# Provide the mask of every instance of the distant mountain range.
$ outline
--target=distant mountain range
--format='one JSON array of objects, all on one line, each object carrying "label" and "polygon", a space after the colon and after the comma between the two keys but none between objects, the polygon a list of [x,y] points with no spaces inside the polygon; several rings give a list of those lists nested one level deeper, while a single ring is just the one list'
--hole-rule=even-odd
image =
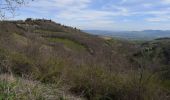
[{"label": "distant mountain range", "polygon": [[109,36],[118,38],[122,39],[135,40],[151,40],[155,39],[160,38],[170,37],[170,30],[164,30],[166,31],[162,30],[152,30],[136,31],[111,31],[95,30],[84,30],[85,32],[90,33],[96,35]]}]

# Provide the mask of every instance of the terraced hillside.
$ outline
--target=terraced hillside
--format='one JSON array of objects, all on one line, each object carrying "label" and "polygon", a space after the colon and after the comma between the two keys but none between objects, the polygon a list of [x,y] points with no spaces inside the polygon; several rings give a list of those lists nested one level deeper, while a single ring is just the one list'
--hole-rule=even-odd
[{"label": "terraced hillside", "polygon": [[[75,62],[79,65],[84,62],[85,64],[88,63],[95,62],[100,66],[105,66],[110,63],[110,66],[118,66],[121,61],[124,63],[128,63],[128,60],[127,62],[125,58],[124,61],[118,60],[119,56],[121,59],[125,57],[123,56],[129,57],[128,52],[127,50],[131,51],[135,51],[136,46],[135,48],[134,44],[130,43],[127,44],[125,41],[111,40],[113,39],[107,40],[103,39],[103,38],[87,34],[80,31],[75,28],[68,27],[60,24],[58,24],[49,20],[28,20],[24,21],[20,21],[2,22],[1,27],[2,31],[4,31],[10,35],[11,35],[11,38],[17,38],[19,39],[15,39],[19,42],[20,45],[27,44],[26,41],[28,42],[29,40],[34,41],[46,46],[46,47],[54,49],[55,53],[59,56],[64,56],[71,59],[75,60]],[[118,61],[112,61],[114,57],[116,57]],[[14,39],[10,39],[12,43]],[[125,48],[128,47],[125,51],[123,49]],[[121,51],[121,54],[117,53]]]},{"label": "terraced hillside", "polygon": [[[38,81],[42,87],[45,83],[45,88],[50,92],[43,92],[48,96],[52,96],[48,93],[52,93],[61,89],[58,96],[53,98],[54,100],[67,98],[69,97],[63,97],[68,94],[78,99],[97,100],[169,100],[169,92],[170,84],[168,76],[169,71],[167,70],[169,65],[169,39],[159,39],[154,41],[143,43],[139,43],[130,41],[114,39],[113,38],[97,36],[82,32],[81,30],[56,23],[50,20],[40,19],[32,20],[31,18],[24,21],[0,21],[0,71],[2,75],[7,74],[7,76],[11,75],[16,78],[33,81],[33,85]],[[12,90],[17,94],[10,98],[16,98],[18,91],[12,87]],[[5,90],[0,88],[0,91],[6,96]],[[25,97],[21,96],[22,100],[30,100]],[[39,94],[43,94],[35,92],[35,97]],[[60,92],[66,93],[62,96]]]}]

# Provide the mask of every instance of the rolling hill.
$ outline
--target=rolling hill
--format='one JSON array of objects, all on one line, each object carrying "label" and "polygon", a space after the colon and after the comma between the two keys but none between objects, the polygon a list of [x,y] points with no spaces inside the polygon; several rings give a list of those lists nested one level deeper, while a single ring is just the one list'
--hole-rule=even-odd
[{"label": "rolling hill", "polygon": [[[14,21],[0,21],[0,59],[1,75],[5,75],[14,77],[14,80],[21,79],[18,84],[25,84],[28,80],[31,85],[25,85],[36,90],[31,92],[35,100],[42,98],[39,100],[66,100],[64,99],[73,100],[123,100],[169,100],[170,84],[169,72],[170,44],[170,38],[161,38],[150,41],[139,42],[131,41],[104,36],[92,35],[75,28],[59,24],[50,20],[42,19],[33,19],[29,18],[23,21],[22,20]],[[28,95],[21,94],[18,89],[23,89],[18,85],[11,85],[13,81],[4,81],[11,86],[11,92],[15,94],[10,98],[17,99],[28,100]],[[3,94],[1,98],[9,97],[3,88],[0,88],[0,92]],[[74,97],[74,99],[69,99],[70,95]],[[0,86],[4,86],[3,80]],[[40,87],[36,87],[37,83]],[[45,93],[41,90],[47,91]],[[15,80],[14,83],[18,83]]]}]

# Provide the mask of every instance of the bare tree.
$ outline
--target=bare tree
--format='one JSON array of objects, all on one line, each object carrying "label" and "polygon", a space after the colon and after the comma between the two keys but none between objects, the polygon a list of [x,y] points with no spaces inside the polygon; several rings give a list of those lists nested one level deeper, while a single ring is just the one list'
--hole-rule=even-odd
[{"label": "bare tree", "polygon": [[4,19],[9,17],[13,17],[15,15],[14,11],[15,12],[17,8],[21,7],[23,5],[28,1],[34,1],[32,0],[0,0],[0,19]]}]

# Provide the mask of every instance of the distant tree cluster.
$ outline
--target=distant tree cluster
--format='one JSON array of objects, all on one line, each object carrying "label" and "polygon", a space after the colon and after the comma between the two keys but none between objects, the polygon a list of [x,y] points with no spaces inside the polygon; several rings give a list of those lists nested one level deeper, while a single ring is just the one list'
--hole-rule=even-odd
[{"label": "distant tree cluster", "polygon": [[[36,23],[37,22],[43,22],[47,24],[47,23],[51,23],[55,26],[54,27],[58,27],[58,31],[61,30],[59,31],[63,30],[69,32],[81,32],[81,30],[75,27],[68,26],[58,23],[55,22],[50,19],[44,19],[46,18],[40,19],[27,18],[25,21],[26,22]],[[46,25],[45,28],[46,29],[52,29],[51,26]],[[54,28],[52,28],[56,30],[55,31],[57,30]],[[57,25],[58,26],[56,26],[56,25]]]},{"label": "distant tree cluster", "polygon": [[24,21],[28,22],[31,21],[37,21],[48,22],[52,22],[51,18],[50,20],[46,19],[36,19],[28,18]]},{"label": "distant tree cluster", "polygon": [[[21,5],[23,5],[28,1],[26,0],[0,0],[0,19],[4,19],[10,17],[14,17],[15,16],[15,12],[17,8],[21,7]],[[32,0],[27,0],[30,1],[34,1]]]}]

